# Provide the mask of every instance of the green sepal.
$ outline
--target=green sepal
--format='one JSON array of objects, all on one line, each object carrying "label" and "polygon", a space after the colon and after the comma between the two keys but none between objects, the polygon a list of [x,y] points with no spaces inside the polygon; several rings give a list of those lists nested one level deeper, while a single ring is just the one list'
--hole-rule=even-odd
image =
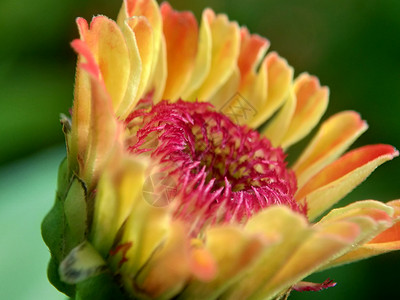
[{"label": "green sepal", "polygon": [[45,217],[42,223],[42,236],[51,253],[51,258],[48,269],[48,277],[50,282],[59,290],[72,298],[75,292],[75,286],[64,283],[60,279],[58,268],[60,264],[70,251],[84,240],[87,232],[87,216],[86,193],[86,188],[83,182],[70,171],[67,159],[64,159],[59,167],[57,191],[53,207]]}]

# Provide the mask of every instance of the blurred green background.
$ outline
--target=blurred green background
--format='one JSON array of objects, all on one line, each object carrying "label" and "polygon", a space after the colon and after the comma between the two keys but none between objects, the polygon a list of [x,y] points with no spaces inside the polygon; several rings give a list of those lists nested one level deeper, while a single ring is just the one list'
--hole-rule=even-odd
[{"label": "blurred green background", "polygon": [[[47,283],[46,272],[48,252],[40,237],[40,221],[53,203],[57,166],[64,154],[63,137],[59,123],[59,113],[67,113],[72,104],[75,61],[75,56],[69,45],[70,41],[78,36],[74,20],[79,16],[89,19],[96,14],[103,14],[115,19],[121,4],[121,0],[81,0],[55,1],[49,0],[25,1],[1,0],[0,5],[0,140],[0,225],[2,229],[0,255],[0,299],[65,299]],[[400,110],[400,1],[396,0],[247,0],[192,1],[174,0],[170,3],[179,10],[192,10],[199,19],[203,8],[210,6],[217,12],[227,13],[231,19],[268,38],[271,42],[271,48],[287,59],[298,73],[305,71],[318,76],[322,84],[330,87],[331,95],[327,116],[344,109],[353,109],[360,112],[371,128],[358,140],[355,146],[373,143],[387,143],[400,147],[400,124],[398,117]],[[320,293],[293,293],[290,299],[389,299],[395,297],[400,277],[400,253],[392,253],[314,275],[309,280],[322,281],[329,277],[338,282],[336,287]],[[370,198],[385,201],[400,197],[399,178],[400,158],[379,168],[368,180],[342,201],[340,205],[357,200]],[[293,154],[305,144],[301,143],[291,153]]]}]

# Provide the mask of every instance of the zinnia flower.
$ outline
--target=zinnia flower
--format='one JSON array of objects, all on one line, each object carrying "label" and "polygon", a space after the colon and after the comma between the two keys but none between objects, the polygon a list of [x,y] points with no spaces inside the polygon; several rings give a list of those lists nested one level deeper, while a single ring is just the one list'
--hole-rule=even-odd
[{"label": "zinnia flower", "polygon": [[43,222],[43,236],[52,254],[48,271],[49,279],[59,290],[76,299],[268,299],[287,297],[291,290],[319,290],[336,285],[331,279],[319,284],[301,281],[314,272],[400,248],[400,200],[383,203],[372,200],[360,201],[338,209],[328,210],[364,180],[376,167],[399,154],[392,146],[379,144],[362,147],[345,153],[346,149],[366,130],[367,125],[355,111],[345,111],[334,115],[321,124],[317,132],[295,163],[289,167],[285,160],[287,149],[310,133],[327,109],[329,91],[313,76],[303,73],[293,80],[293,68],[275,52],[266,53],[270,42],[209,9],[204,10],[199,27],[192,13],[174,11],[167,2],[159,7],[155,0],[125,0],[116,23],[104,16],[95,16],[89,25],[83,18],[76,19],[81,37],[71,43],[78,56],[74,103],[70,119],[61,117],[67,145],[67,159],[61,164],[55,205]]}]

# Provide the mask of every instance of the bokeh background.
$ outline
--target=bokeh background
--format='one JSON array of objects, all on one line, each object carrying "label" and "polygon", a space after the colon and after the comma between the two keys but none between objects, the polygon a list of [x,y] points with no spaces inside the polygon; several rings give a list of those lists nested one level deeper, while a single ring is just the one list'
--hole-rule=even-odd
[{"label": "bokeh background", "polygon": [[[90,20],[93,15],[102,14],[115,18],[121,5],[121,0],[44,0],[28,1],[0,0],[0,229],[0,299],[66,299],[47,283],[46,266],[49,255],[40,235],[40,221],[52,205],[58,164],[64,155],[63,138],[59,121],[59,113],[67,113],[72,103],[74,78],[75,56],[69,45],[70,41],[78,36],[74,21],[78,15]],[[355,109],[368,121],[370,128],[352,147],[373,143],[387,143],[400,147],[400,19],[400,1],[396,0],[246,0],[232,0],[196,1],[170,0],[173,7],[182,10],[192,10],[199,19],[202,9],[208,6],[219,12],[227,13],[231,19],[268,38],[271,42],[271,48],[287,59],[298,74],[305,71],[318,76],[322,84],[331,87],[330,105],[325,117],[346,109]],[[321,282],[329,277],[338,282],[336,287],[317,293],[293,293],[291,299],[385,299],[396,298],[400,275],[400,251],[320,273],[308,279]],[[400,198],[399,180],[400,158],[379,167],[368,180],[342,201],[340,205],[363,199],[376,199],[384,201]],[[303,142],[289,153],[294,157],[304,144]]]}]

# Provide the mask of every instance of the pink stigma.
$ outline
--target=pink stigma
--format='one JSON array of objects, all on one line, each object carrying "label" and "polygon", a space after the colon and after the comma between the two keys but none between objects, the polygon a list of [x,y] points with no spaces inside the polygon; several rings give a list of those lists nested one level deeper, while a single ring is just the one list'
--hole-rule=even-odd
[{"label": "pink stigma", "polygon": [[147,100],[140,103],[128,119],[127,126],[133,130],[137,127],[136,138],[130,144],[128,148],[132,154],[148,153],[168,176],[175,181],[174,193],[175,217],[186,220],[192,224],[195,232],[209,224],[232,222],[244,223],[255,213],[271,205],[285,205],[298,212],[305,213],[305,208],[297,203],[293,197],[297,187],[296,177],[293,172],[286,168],[285,155],[281,148],[272,147],[270,141],[246,126],[240,126],[231,121],[228,117],[216,111],[214,107],[208,103],[178,101],[174,104],[163,101],[150,107]]}]

